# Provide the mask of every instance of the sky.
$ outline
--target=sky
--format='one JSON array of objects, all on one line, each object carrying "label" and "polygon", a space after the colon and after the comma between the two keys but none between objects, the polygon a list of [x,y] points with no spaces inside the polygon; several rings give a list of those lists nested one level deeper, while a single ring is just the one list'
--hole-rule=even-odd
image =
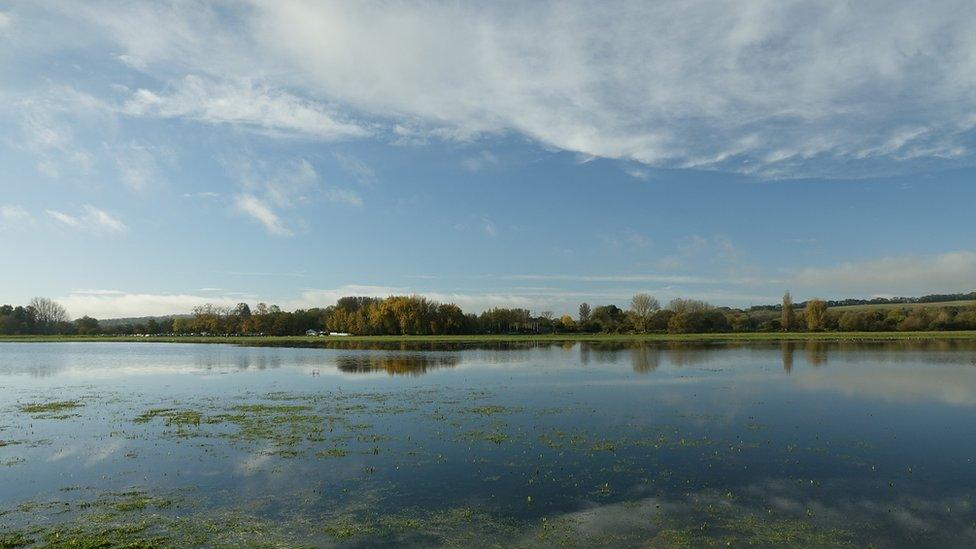
[{"label": "sky", "polygon": [[0,303],[25,304],[33,295],[58,299],[73,316],[118,317],[182,313],[199,304],[275,303],[287,309],[329,305],[342,295],[420,294],[476,312],[497,305],[572,313],[580,302],[627,304],[634,293],[695,298],[733,307],[777,302],[787,289],[796,300],[976,291],[976,2],[966,1],[533,2],[98,1],[0,0]]}]

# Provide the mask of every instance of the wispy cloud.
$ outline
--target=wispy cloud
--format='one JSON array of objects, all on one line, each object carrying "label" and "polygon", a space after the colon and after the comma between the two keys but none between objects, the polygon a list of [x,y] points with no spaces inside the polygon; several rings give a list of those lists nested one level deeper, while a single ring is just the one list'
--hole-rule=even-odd
[{"label": "wispy cloud", "polygon": [[338,153],[334,153],[334,157],[341,167],[355,178],[360,184],[368,186],[375,184],[377,180],[377,176],[375,172],[371,167],[361,160],[349,154]]},{"label": "wispy cloud", "polygon": [[335,187],[330,187],[325,190],[326,198],[331,202],[342,203],[357,207],[361,207],[364,203],[358,193],[352,190]]},{"label": "wispy cloud", "polygon": [[487,218],[483,218],[481,221],[483,233],[490,238],[494,238],[498,236],[498,230],[494,222]]},{"label": "wispy cloud", "polygon": [[[241,156],[228,155],[220,158],[220,162],[231,176],[238,180],[243,191],[235,199],[234,206],[236,210],[258,220],[274,235],[289,236],[294,232],[288,227],[305,224],[299,209],[321,200],[357,207],[364,205],[361,196],[354,190],[323,183],[315,167],[307,160],[303,158],[284,160],[264,160]],[[288,211],[294,219],[287,225],[280,216],[279,211]]]},{"label": "wispy cloud", "polygon": [[154,181],[158,178],[159,164],[153,151],[147,146],[136,144],[128,144],[113,151],[116,166],[119,172],[120,180],[131,189],[138,191],[144,190]]},{"label": "wispy cloud", "polygon": [[68,3],[48,8],[112,41],[126,64],[169,84],[162,89],[135,91],[124,109],[135,116],[175,117],[237,126],[275,135],[337,140],[385,133],[389,140],[468,139],[487,134],[518,134],[552,149],[658,167],[716,169],[778,178],[812,175],[839,176],[904,171],[920,163],[972,163],[971,136],[976,124],[970,94],[976,83],[973,57],[975,13],[970,2],[809,4],[779,2],[716,6],[710,2],[672,0],[652,3],[608,2],[597,12],[589,2],[537,3],[515,17],[503,5],[478,3],[302,3],[260,2],[237,8],[109,2],[79,6]]},{"label": "wispy cloud", "polygon": [[279,236],[292,236],[293,232],[285,226],[277,214],[264,201],[250,194],[240,194],[235,197],[234,202],[234,206],[237,211],[249,217],[262,225],[267,229],[269,233]]},{"label": "wispy cloud", "polygon": [[23,228],[32,222],[33,216],[25,209],[21,205],[7,204],[0,204],[0,229],[16,229]]},{"label": "wispy cloud", "polygon": [[85,205],[80,214],[70,214],[55,210],[46,210],[46,214],[63,226],[77,230],[99,233],[124,233],[127,229],[126,225],[108,213],[91,205]]},{"label": "wispy cloud", "polygon": [[461,160],[460,164],[463,169],[470,172],[477,172],[499,164],[499,160],[494,154],[489,151],[482,151],[476,155],[467,157]]},{"label": "wispy cloud", "polygon": [[170,91],[158,93],[145,89],[138,89],[125,105],[124,112],[133,116],[181,117],[214,124],[229,124],[276,135],[329,139],[360,137],[367,135],[367,131],[359,125],[339,120],[337,115],[314,101],[297,97],[289,93],[245,80],[237,81],[215,81],[190,75],[175,83]]}]

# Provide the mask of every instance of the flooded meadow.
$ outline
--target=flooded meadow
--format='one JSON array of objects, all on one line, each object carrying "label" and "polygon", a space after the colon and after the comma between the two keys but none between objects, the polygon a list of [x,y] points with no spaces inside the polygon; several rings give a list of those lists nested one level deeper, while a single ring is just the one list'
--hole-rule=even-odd
[{"label": "flooded meadow", "polygon": [[146,343],[0,343],[0,547],[333,546],[642,546],[973,547],[976,543],[976,341],[847,342],[461,345],[355,344],[298,348]]}]

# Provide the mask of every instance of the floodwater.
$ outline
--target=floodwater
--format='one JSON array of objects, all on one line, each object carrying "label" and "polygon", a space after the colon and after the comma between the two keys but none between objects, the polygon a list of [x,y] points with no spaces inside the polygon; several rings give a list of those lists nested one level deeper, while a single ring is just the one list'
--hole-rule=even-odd
[{"label": "floodwater", "polygon": [[976,343],[963,341],[873,343],[585,344],[472,347],[285,348],[143,343],[0,343],[0,545],[138,541],[145,545],[394,546],[779,546],[976,547]]}]

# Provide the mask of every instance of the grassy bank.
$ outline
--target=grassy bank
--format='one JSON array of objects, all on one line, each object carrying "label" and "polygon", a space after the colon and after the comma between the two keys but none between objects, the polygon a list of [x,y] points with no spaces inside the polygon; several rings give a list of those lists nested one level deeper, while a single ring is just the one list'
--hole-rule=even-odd
[{"label": "grassy bank", "polygon": [[831,341],[882,341],[901,340],[976,339],[976,331],[933,331],[929,332],[803,332],[692,334],[557,334],[535,335],[470,335],[448,336],[359,336],[329,337],[289,336],[162,336],[146,337],[124,336],[0,336],[0,342],[131,342],[227,344],[262,346],[324,346],[339,343],[446,343],[453,344],[559,342],[660,342],[683,341],[721,342],[764,341],[803,341],[808,340]]}]

